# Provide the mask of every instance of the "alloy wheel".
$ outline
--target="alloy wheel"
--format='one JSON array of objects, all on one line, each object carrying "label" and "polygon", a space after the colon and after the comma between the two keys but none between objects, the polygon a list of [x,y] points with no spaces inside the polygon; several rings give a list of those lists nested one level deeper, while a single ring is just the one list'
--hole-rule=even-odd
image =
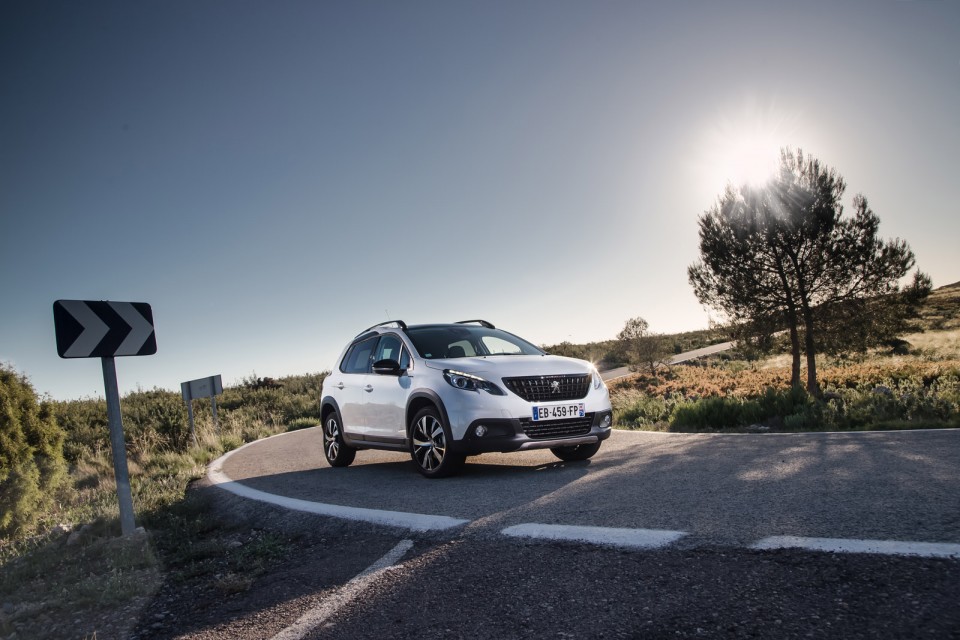
[{"label": "alloy wheel", "polygon": [[418,464],[427,471],[432,471],[436,469],[442,464],[446,451],[446,442],[444,432],[441,424],[434,416],[424,415],[415,425],[413,432],[413,453]]}]

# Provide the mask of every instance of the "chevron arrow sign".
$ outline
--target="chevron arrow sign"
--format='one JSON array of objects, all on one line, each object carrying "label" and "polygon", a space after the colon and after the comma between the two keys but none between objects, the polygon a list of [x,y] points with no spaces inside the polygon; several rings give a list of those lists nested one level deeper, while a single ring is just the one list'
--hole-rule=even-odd
[{"label": "chevron arrow sign", "polygon": [[157,350],[151,306],[145,303],[101,301],[57,300],[53,305],[58,355],[62,358],[78,358],[153,355]]}]

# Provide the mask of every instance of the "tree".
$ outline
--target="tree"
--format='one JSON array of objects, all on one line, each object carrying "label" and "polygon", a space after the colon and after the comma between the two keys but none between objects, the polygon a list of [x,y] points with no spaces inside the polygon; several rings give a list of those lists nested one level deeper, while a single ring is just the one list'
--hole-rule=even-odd
[{"label": "tree", "polygon": [[911,284],[898,291],[877,297],[846,300],[833,305],[823,310],[822,321],[825,327],[820,346],[823,352],[837,356],[845,356],[852,353],[862,353],[871,347],[879,345],[892,346],[898,342],[898,336],[919,329],[910,321],[919,317],[920,307],[932,289],[932,282],[927,274],[915,272]]},{"label": "tree", "polygon": [[30,531],[38,518],[53,502],[56,491],[66,480],[66,467],[63,457],[64,434],[55,421],[47,403],[38,403],[34,389],[25,378],[4,365],[0,365],[0,535],[21,535]]},{"label": "tree", "polygon": [[[791,381],[794,386],[800,386],[801,351],[806,356],[808,393],[819,395],[815,354],[839,346],[860,350],[870,347],[897,327],[930,290],[930,279],[918,272],[911,287],[901,290],[899,283],[915,264],[914,255],[905,241],[899,239],[884,241],[877,237],[879,221],[861,194],[853,198],[854,214],[845,218],[841,199],[846,188],[843,178],[833,169],[802,153],[782,150],[778,175],[762,188],[728,188],[717,204],[699,219],[701,260],[688,269],[688,277],[700,302],[721,311],[745,331],[769,332],[780,326],[789,332],[793,361]],[[863,332],[851,332],[840,320],[868,307],[877,315],[865,320]]]},{"label": "tree", "polygon": [[651,373],[655,375],[658,367],[666,364],[670,354],[670,347],[663,335],[651,332],[647,321],[640,317],[628,319],[623,330],[618,334],[617,339],[622,350],[631,364],[636,367],[648,367]]},{"label": "tree", "polygon": [[791,383],[799,387],[801,354],[798,305],[795,291],[788,276],[786,261],[776,237],[778,230],[768,206],[769,200],[763,192],[745,186],[738,190],[729,185],[718,203],[699,219],[701,261],[688,269],[688,275],[696,295],[702,304],[718,309],[728,317],[736,339],[763,342],[776,331],[788,327],[793,359]]}]

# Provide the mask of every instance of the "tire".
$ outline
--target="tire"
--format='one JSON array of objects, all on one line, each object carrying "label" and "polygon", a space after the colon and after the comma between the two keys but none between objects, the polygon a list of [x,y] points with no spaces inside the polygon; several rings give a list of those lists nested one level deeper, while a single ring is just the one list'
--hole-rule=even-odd
[{"label": "tire", "polygon": [[409,443],[411,457],[418,471],[427,478],[440,478],[454,475],[462,469],[466,455],[451,452],[448,446],[451,439],[449,429],[439,412],[433,407],[425,407],[416,414],[411,422]]},{"label": "tire", "polygon": [[559,447],[551,448],[551,452],[560,459],[564,461],[580,461],[590,459],[599,449],[602,442],[598,442],[591,444],[585,444],[563,447]]},{"label": "tire", "polygon": [[327,461],[332,467],[347,467],[355,460],[356,450],[345,444],[338,414],[336,411],[331,411],[324,420],[322,426],[324,445],[324,454]]}]

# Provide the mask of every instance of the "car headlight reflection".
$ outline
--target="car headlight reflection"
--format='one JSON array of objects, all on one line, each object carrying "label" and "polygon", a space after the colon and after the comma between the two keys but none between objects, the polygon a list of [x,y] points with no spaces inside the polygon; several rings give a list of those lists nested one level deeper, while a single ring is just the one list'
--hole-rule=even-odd
[{"label": "car headlight reflection", "polygon": [[503,391],[496,385],[480,377],[460,371],[450,369],[446,369],[443,373],[446,381],[452,386],[458,389],[469,391],[485,391],[493,395],[505,395]]}]

